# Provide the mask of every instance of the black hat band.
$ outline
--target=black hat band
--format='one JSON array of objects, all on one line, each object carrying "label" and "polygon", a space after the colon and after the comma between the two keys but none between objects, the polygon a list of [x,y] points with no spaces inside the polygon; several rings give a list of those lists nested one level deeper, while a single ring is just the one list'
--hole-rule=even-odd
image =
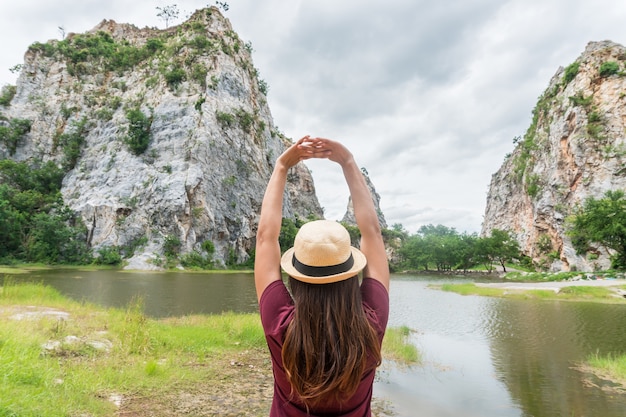
[{"label": "black hat band", "polygon": [[297,271],[304,275],[312,277],[325,277],[340,274],[348,271],[354,266],[354,259],[351,253],[348,259],[344,262],[340,264],[327,266],[312,266],[301,263],[294,254],[292,258],[292,264]]}]

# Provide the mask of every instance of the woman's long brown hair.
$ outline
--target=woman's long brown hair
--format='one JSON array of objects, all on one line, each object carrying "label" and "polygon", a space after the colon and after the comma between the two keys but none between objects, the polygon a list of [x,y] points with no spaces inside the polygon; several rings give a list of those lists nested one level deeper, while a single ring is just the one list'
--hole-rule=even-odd
[{"label": "woman's long brown hair", "polygon": [[380,345],[376,332],[368,321],[362,306],[359,280],[357,276],[330,284],[309,284],[289,278],[290,287],[295,304],[294,318],[287,329],[282,350],[282,358],[287,377],[294,391],[307,406],[314,406],[323,400],[332,399],[338,401],[349,398],[354,394],[368,366],[374,360],[377,367],[381,361]]}]

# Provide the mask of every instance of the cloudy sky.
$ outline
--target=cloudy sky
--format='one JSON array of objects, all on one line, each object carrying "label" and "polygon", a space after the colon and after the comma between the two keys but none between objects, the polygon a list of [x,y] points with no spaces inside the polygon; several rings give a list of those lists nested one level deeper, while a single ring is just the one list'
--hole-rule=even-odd
[{"label": "cloudy sky", "polygon": [[[342,140],[353,152],[359,165],[366,168],[381,198],[381,207],[389,225],[400,223],[412,234],[424,224],[441,224],[468,232],[479,232],[491,175],[499,168],[506,154],[513,149],[513,137],[523,135],[530,122],[532,108],[558,68],[572,63],[591,41],[611,40],[626,45],[626,1],[599,0],[229,0],[226,15],[241,38],[252,43],[254,63],[269,86],[268,99],[276,126],[289,137],[296,138],[308,134]],[[17,76],[9,69],[23,61],[23,55],[30,43],[62,38],[61,31],[81,33],[92,28],[104,18],[142,26],[166,27],[156,8],[176,4],[180,11],[179,24],[193,11],[216,2],[185,0],[30,0],[2,1],[0,5],[0,85],[14,84]],[[340,220],[345,210],[348,195],[337,167],[326,161],[308,161],[327,218]]]}]

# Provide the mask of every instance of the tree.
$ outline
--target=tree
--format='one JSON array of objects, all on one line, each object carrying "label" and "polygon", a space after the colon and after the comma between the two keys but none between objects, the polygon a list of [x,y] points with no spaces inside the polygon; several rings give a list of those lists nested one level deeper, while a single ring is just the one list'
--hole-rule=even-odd
[{"label": "tree", "polygon": [[179,10],[176,4],[172,4],[174,5],[170,5],[163,7],[155,7],[159,11],[156,16],[160,18],[165,22],[166,28],[169,27],[169,22],[174,20],[179,17]]},{"label": "tree", "polygon": [[229,10],[229,4],[226,2],[216,1],[215,3],[218,7],[223,9],[225,12]]},{"label": "tree", "polygon": [[497,229],[493,229],[490,236],[479,238],[476,243],[477,247],[477,255],[485,265],[488,271],[493,271],[493,263],[499,263],[502,267],[504,272],[506,272],[506,263],[521,257],[520,252],[519,243],[513,237],[510,232]]},{"label": "tree", "polygon": [[582,206],[577,208],[572,217],[568,219],[571,228],[567,233],[572,239],[575,249],[580,253],[587,253],[592,242],[598,243],[615,252],[611,258],[613,269],[626,269],[626,200],[624,191],[620,190],[607,191],[603,199],[588,198]]}]

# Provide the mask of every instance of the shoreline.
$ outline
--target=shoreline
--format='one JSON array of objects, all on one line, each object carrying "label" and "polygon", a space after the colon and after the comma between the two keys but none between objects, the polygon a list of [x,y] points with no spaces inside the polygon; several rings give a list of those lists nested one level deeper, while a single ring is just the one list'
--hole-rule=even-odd
[{"label": "shoreline", "polygon": [[593,280],[556,281],[534,282],[508,282],[486,283],[475,283],[476,287],[493,288],[507,290],[552,290],[555,292],[559,292],[562,288],[574,286],[593,287],[613,287],[626,286],[626,279],[597,279]]}]

